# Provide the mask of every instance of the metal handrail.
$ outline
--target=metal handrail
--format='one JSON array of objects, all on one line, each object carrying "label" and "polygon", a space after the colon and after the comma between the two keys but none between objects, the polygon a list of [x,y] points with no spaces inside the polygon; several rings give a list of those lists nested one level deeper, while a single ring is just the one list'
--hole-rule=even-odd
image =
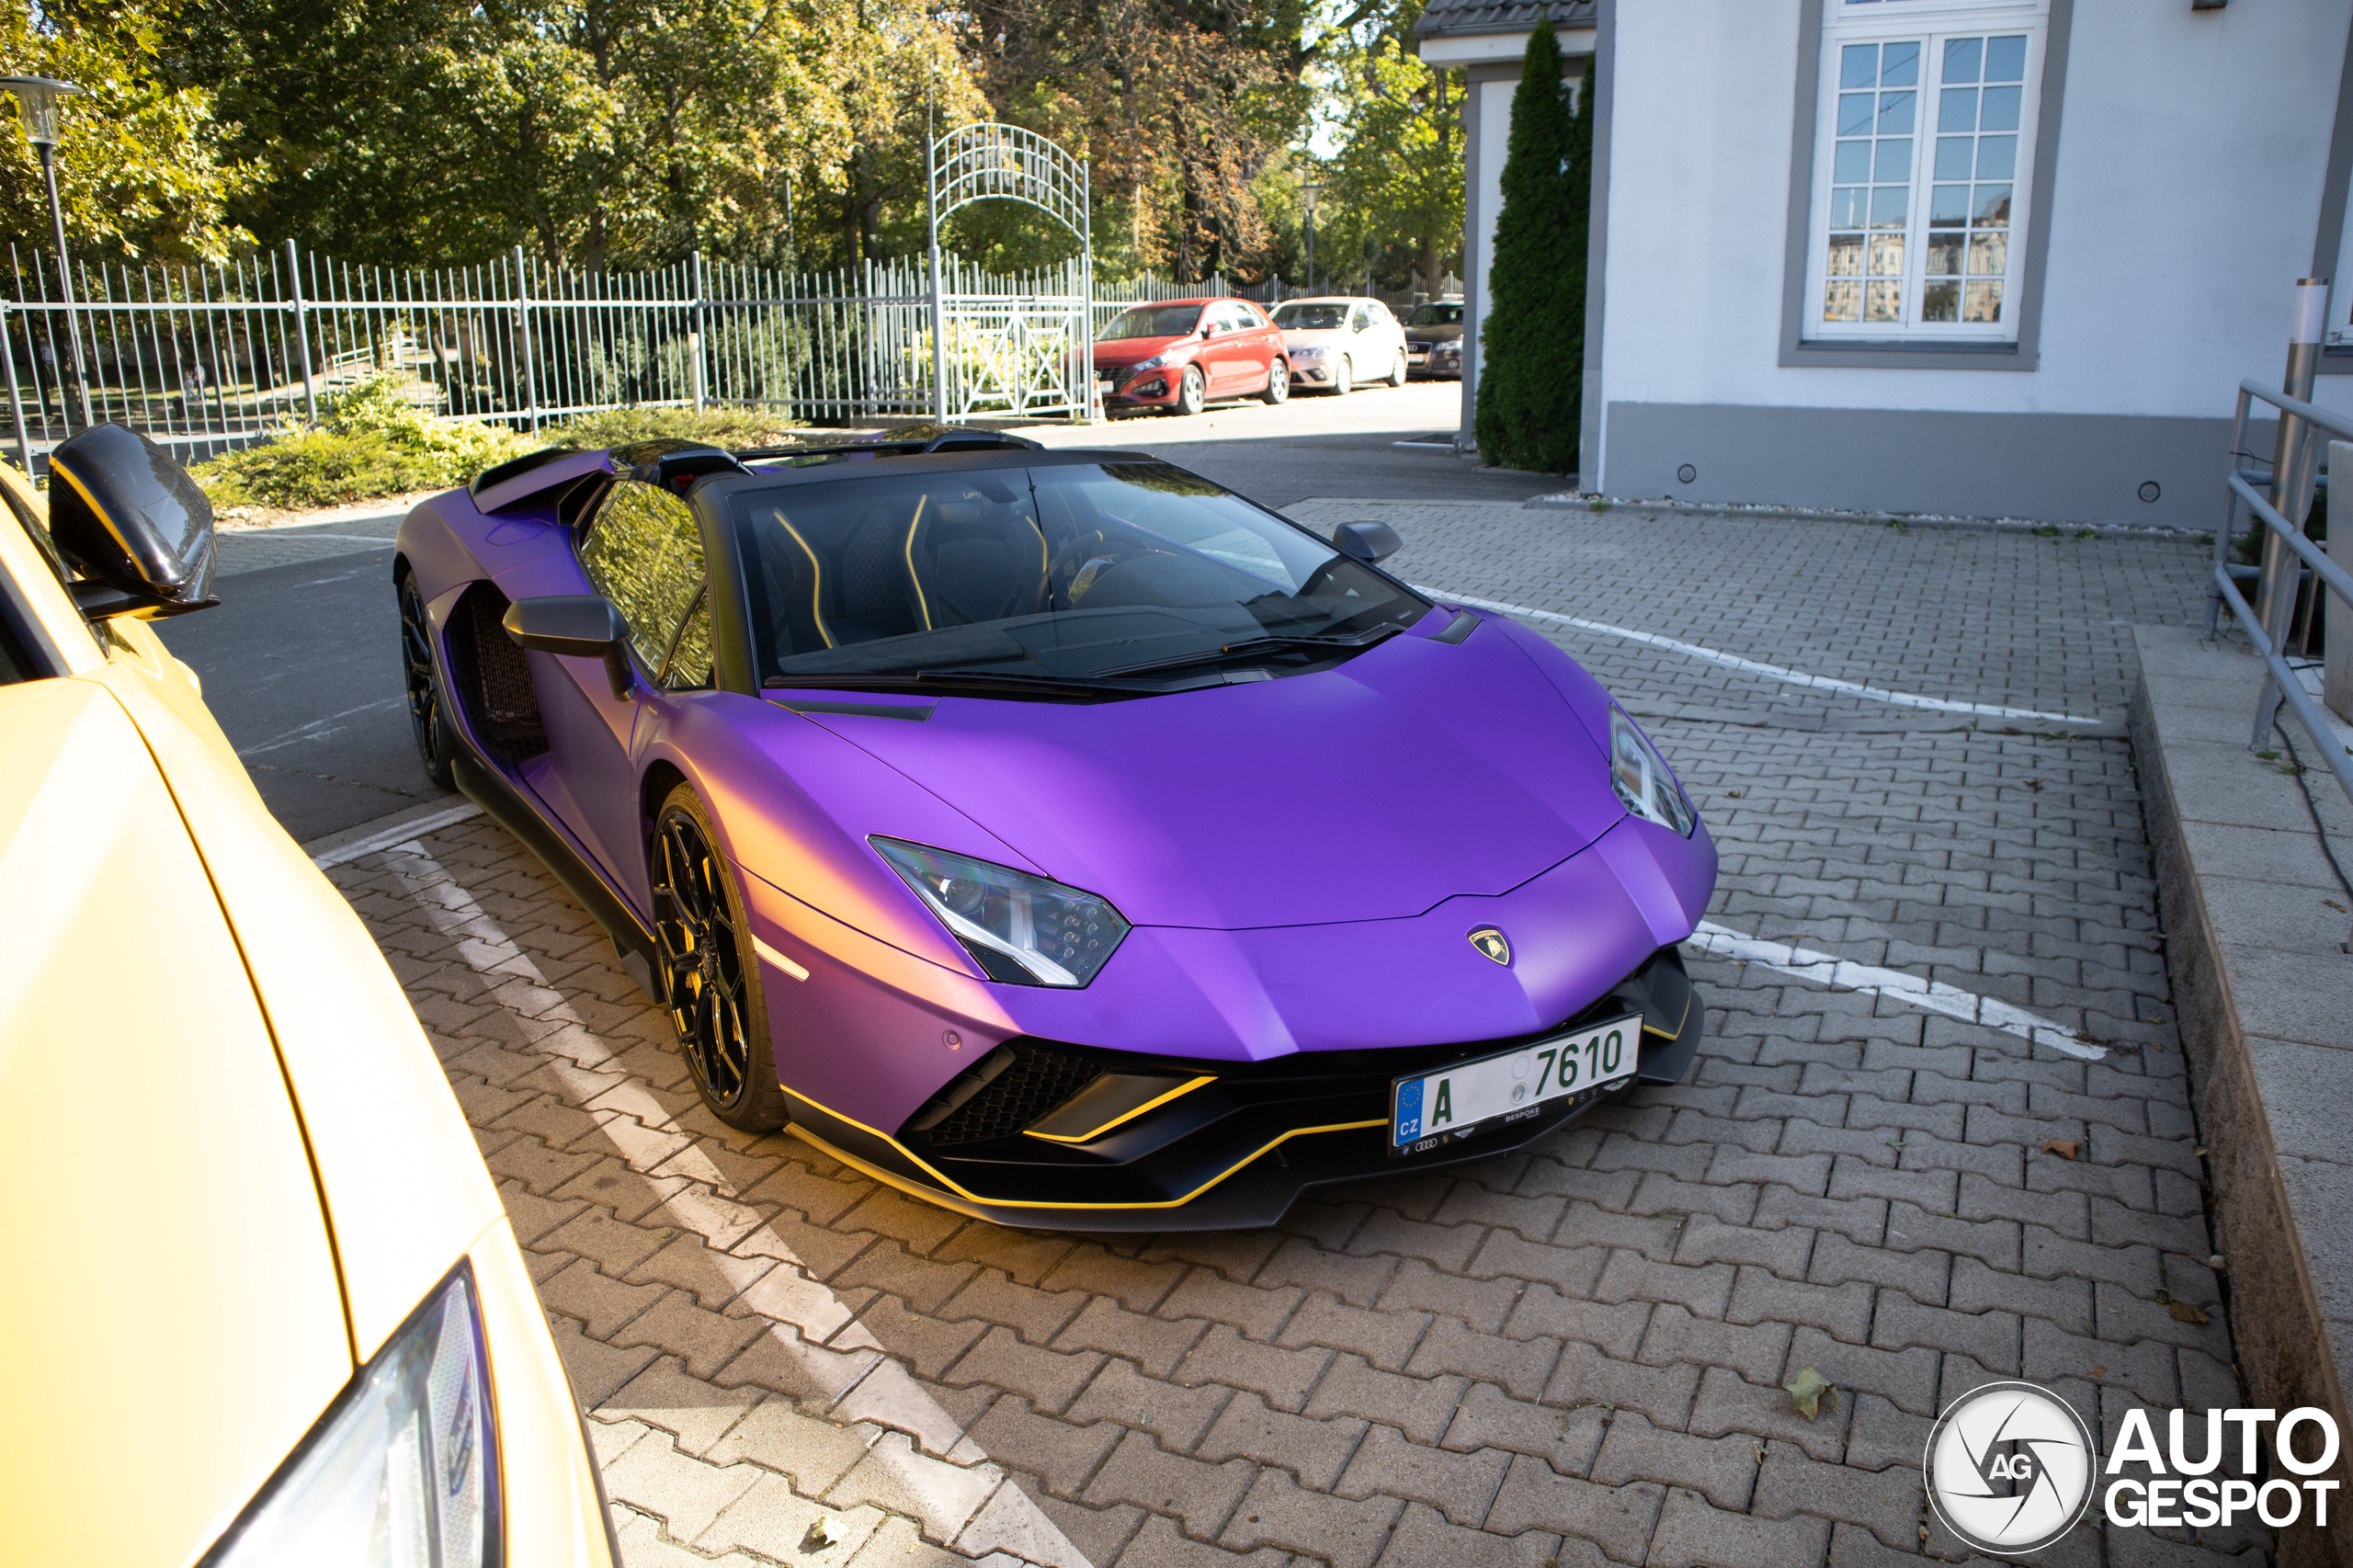
[{"label": "metal handrail", "polygon": [[[2281,411],[2283,416],[2302,419],[2343,439],[2353,440],[2353,420],[2247,379],[2240,386],[2223,527],[2217,532],[2206,636],[2214,636],[2219,608],[2226,604],[2266,665],[2266,681],[2257,701],[2249,749],[2265,750],[2283,699],[2310,735],[2349,801],[2353,799],[2353,754],[2340,740],[2228,573],[2227,554],[2242,501],[2257,522],[2279,538],[2285,549],[2268,569],[2283,574],[2301,569],[2285,564],[2291,556],[2313,573],[2315,584],[2353,608],[2353,576],[2313,544],[2293,522],[2249,483],[2249,472],[2239,467],[2252,401],[2257,398]],[[2326,601],[2315,598],[2313,614],[2321,614]],[[2290,585],[2275,585],[2273,598],[2289,590]]]}]

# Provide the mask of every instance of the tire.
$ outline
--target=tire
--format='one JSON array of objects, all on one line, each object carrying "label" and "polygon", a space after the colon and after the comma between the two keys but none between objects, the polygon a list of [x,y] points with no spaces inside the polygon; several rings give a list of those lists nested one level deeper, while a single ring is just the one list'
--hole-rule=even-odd
[{"label": "tire", "polygon": [[1393,389],[1404,387],[1407,382],[1409,367],[1404,353],[1401,349],[1395,357],[1390,374],[1387,379],[1387,384]]},{"label": "tire", "polygon": [[1270,363],[1267,386],[1261,395],[1263,401],[1270,406],[1279,405],[1286,402],[1290,393],[1289,367],[1282,358],[1275,358]]},{"label": "tire", "polygon": [[431,781],[444,792],[455,790],[453,769],[459,741],[447,711],[434,667],[430,623],[413,573],[404,571],[397,582],[405,691],[414,738],[421,764]]},{"label": "tire", "polygon": [[705,808],[688,785],[674,788],[656,815],[648,859],[664,1005],[698,1091],[711,1112],[730,1126],[747,1131],[773,1131],[790,1121],[788,1103],[777,1078],[768,1016],[756,958],[750,954],[744,902],[726,866]]},{"label": "tire", "polygon": [[1174,412],[1186,416],[1199,415],[1205,405],[1205,381],[1198,366],[1187,365],[1183,370]]},{"label": "tire", "polygon": [[1352,360],[1348,356],[1343,354],[1334,369],[1331,390],[1334,396],[1348,396],[1354,389]]}]

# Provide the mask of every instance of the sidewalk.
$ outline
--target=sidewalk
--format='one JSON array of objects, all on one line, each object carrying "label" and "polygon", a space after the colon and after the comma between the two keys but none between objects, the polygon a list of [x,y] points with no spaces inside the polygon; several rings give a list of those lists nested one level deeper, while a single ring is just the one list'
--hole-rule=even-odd
[{"label": "sidewalk", "polygon": [[[2263,666],[2239,648],[2205,644],[2193,631],[2139,628],[2134,634],[2143,676],[2131,710],[2134,748],[2148,793],[2148,815],[2202,1136],[2209,1148],[2220,1245],[2239,1324],[2239,1358],[2256,1403],[2283,1410],[2308,1404],[2343,1415],[2353,1379],[2353,898],[2324,851],[2324,832],[2339,865],[2353,869],[2353,804],[2312,755],[2313,743],[2290,713],[2279,719],[2305,759],[2301,781],[2279,740],[2259,756],[2247,744]],[[2319,1532],[2303,1528],[2292,1561],[2353,1562],[2346,1531]],[[2353,1480],[2344,1458],[2331,1474]]]}]

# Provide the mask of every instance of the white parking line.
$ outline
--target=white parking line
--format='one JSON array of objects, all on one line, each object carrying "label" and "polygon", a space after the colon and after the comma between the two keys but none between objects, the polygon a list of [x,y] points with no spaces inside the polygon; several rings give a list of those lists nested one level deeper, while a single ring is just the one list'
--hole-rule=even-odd
[{"label": "white parking line", "polygon": [[2002,718],[2081,724],[2109,723],[2101,718],[1947,699],[1878,687],[1760,662],[1652,633],[1549,611],[1452,594],[1440,588],[1414,585],[1416,591],[1446,602],[1565,625],[1677,653],[1735,670],[1799,686],[1850,695],[1901,707]]},{"label": "white parking line", "polygon": [[[769,1316],[769,1331],[788,1357],[807,1358],[807,1346],[825,1345],[835,1353],[871,1351],[872,1361],[831,1405],[829,1413],[839,1424],[859,1433],[896,1480],[908,1509],[966,1557],[1051,1568],[1091,1568],[1091,1564],[1026,1492],[972,1441],[956,1420],[822,1282],[808,1275],[784,1239],[765,1226],[752,1233],[764,1254],[784,1260],[779,1267],[803,1276],[792,1296],[799,1322]],[[494,984],[518,978],[552,991],[532,960],[485,909],[419,845],[404,845],[390,868],[434,929],[452,938],[454,954]],[[623,1108],[650,1127],[667,1119],[661,1103],[645,1095],[642,1107]],[[537,1015],[539,1020],[587,1027],[566,1003]],[[726,1179],[714,1165],[705,1176],[715,1190],[726,1190]],[[427,829],[411,824],[403,830],[412,838]],[[617,1493],[614,1501],[632,1506],[631,1497]]]},{"label": "white parking line", "polygon": [[1704,952],[1758,966],[1824,987],[1878,994],[1908,1006],[1993,1028],[2080,1060],[2104,1061],[2108,1051],[2058,1023],[2014,1006],[1894,970],[1856,963],[1831,954],[1754,937],[1709,922],[1701,922],[1688,944]]}]

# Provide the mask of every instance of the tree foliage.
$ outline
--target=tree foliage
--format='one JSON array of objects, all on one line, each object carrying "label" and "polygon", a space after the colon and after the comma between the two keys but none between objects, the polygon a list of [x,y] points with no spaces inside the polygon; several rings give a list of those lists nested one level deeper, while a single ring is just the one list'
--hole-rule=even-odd
[{"label": "tree foliage", "polygon": [[[18,4],[0,18],[0,74],[50,76],[82,87],[85,96],[67,99],[62,114],[58,176],[61,202],[76,255],[83,260],[221,258],[253,241],[230,212],[260,175],[233,152],[233,130],[220,120],[214,93],[176,80],[166,59],[172,17],[160,0],[51,0],[37,9]],[[50,228],[47,196],[33,147],[24,139],[13,99],[0,96],[14,132],[0,135],[0,220],[8,233],[45,253]]]},{"label": "tree foliage", "polygon": [[[1004,119],[1050,135],[1091,163],[1098,271],[1165,268],[1189,281],[1218,272],[1246,279],[1302,266],[1302,180],[1325,179],[1326,255],[1373,256],[1384,279],[1443,269],[1460,231],[1460,88],[1414,58],[1412,27],[1421,0],[973,0],[951,9],[915,0],[46,0],[0,23],[12,70],[69,77],[92,90],[70,108],[61,170],[74,248],[129,259],[219,257],[289,241],[347,262],[463,267],[523,248],[549,265],[590,271],[669,266],[695,251],[733,260],[817,268],[921,253],[926,134],[978,119]],[[952,250],[997,269],[1043,266],[1076,248],[1057,224],[1012,202],[982,202],[957,213],[943,239]],[[38,241],[47,227],[36,165],[0,157],[0,205],[17,237]],[[1328,168],[1305,145],[1319,101],[1334,156]]]},{"label": "tree foliage", "polygon": [[1337,148],[1322,167],[1325,191],[1319,213],[1319,271],[1345,279],[1356,263],[1392,286],[1417,279],[1420,289],[1434,291],[1442,274],[1459,263],[1463,222],[1463,86],[1461,73],[1426,66],[1416,55],[1413,28],[1423,9],[1417,0],[1400,0],[1373,25],[1341,33],[1328,54],[1316,114]]},{"label": "tree foliage", "polygon": [[188,71],[216,86],[249,154],[268,172],[248,205],[251,227],[356,260],[471,262],[523,244],[550,263],[587,270],[668,264],[697,249],[747,260],[848,263],[886,249],[884,208],[921,195],[921,138],[927,111],[948,123],[983,112],[949,32],[919,0],[187,0]]},{"label": "tree foliage", "polygon": [[1488,302],[1476,392],[1475,439],[1483,458],[1491,465],[1563,473],[1576,469],[1580,437],[1587,244],[1591,178],[1590,62],[1583,88],[1573,97],[1563,78],[1563,61],[1550,20],[1540,22],[1531,37],[1514,98],[1495,244],[1487,276]]}]

